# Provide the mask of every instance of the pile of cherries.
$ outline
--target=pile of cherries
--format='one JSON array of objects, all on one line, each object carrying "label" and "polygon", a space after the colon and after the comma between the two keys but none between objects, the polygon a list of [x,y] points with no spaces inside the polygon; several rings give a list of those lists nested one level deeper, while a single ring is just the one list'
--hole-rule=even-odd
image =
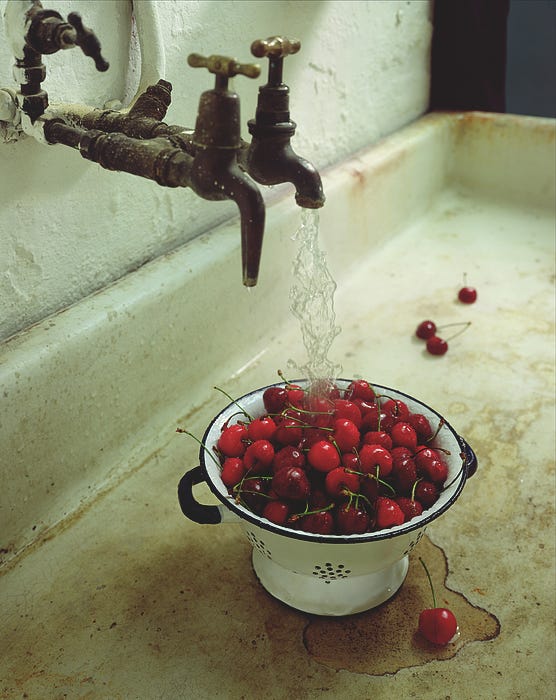
[{"label": "pile of cherries", "polygon": [[276,524],[322,535],[346,535],[367,533],[403,524],[432,506],[437,500],[449,473],[443,451],[434,444],[442,423],[434,431],[425,415],[411,412],[404,401],[376,393],[367,381],[358,378],[342,390],[333,382],[317,382],[306,389],[289,382],[267,388],[263,394],[265,414],[254,418],[243,411],[238,421],[223,425],[215,450],[221,469],[221,478],[233,498],[254,513]]}]

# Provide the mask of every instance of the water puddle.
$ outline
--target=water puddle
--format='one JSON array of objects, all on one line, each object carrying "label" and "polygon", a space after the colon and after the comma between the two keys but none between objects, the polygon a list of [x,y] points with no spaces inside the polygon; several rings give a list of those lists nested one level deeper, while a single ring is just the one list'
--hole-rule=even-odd
[{"label": "water puddle", "polygon": [[[435,545],[425,536],[411,557],[407,578],[398,593],[391,599],[375,609],[349,617],[335,618],[312,616],[304,632],[304,644],[311,657],[330,668],[374,675],[394,674],[401,669],[424,665],[434,660],[446,660],[454,657],[467,643],[494,639],[500,633],[500,624],[497,618],[486,610],[470,603],[464,595],[447,587],[448,562],[442,549]],[[418,555],[427,563],[434,584],[438,607],[448,607],[455,614],[460,630],[458,639],[445,647],[439,647],[426,641],[417,631],[418,616],[421,610],[432,606],[430,587],[423,568],[419,563]]]}]

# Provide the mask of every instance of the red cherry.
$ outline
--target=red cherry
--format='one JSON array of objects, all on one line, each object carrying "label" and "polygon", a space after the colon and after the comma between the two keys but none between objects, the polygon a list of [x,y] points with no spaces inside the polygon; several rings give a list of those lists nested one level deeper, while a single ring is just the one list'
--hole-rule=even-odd
[{"label": "red cherry", "polygon": [[310,493],[310,483],[304,470],[294,467],[287,467],[277,472],[272,479],[272,488],[279,497],[295,500],[301,500],[307,498]]},{"label": "red cherry", "polygon": [[282,387],[273,386],[266,389],[263,394],[263,402],[267,412],[273,414],[278,414],[285,408],[288,397],[286,389]]},{"label": "red cherry", "polygon": [[246,478],[241,483],[241,487],[238,493],[239,500],[240,500],[250,509],[257,514],[261,513],[268,501],[263,480],[259,478]]},{"label": "red cherry", "polygon": [[395,459],[393,465],[392,473],[393,483],[397,491],[403,494],[410,494],[417,479],[417,472],[414,461],[411,457],[406,457],[401,459]]},{"label": "red cherry", "polygon": [[217,446],[221,453],[227,457],[242,457],[246,449],[245,439],[246,441],[248,436],[247,428],[241,424],[234,424],[225,428],[218,439]]},{"label": "red cherry", "polygon": [[362,379],[358,379],[351,382],[345,393],[345,398],[350,399],[358,398],[371,403],[375,400],[375,393],[371,385],[366,381]]},{"label": "red cherry", "polygon": [[310,513],[301,519],[301,529],[305,531],[323,535],[331,534],[334,529],[334,520],[332,514],[328,511],[321,511],[319,512]]},{"label": "red cherry", "polygon": [[421,504],[417,501],[410,498],[401,496],[394,499],[404,514],[405,522],[406,522],[419,515],[423,512],[423,508]]},{"label": "red cherry", "polygon": [[282,445],[298,445],[303,436],[302,428],[298,420],[294,418],[287,418],[280,422],[276,429],[274,436],[275,441]]},{"label": "red cherry", "polygon": [[415,499],[419,501],[423,506],[425,508],[431,507],[438,500],[439,494],[437,487],[432,482],[426,481],[419,481],[415,489]]},{"label": "red cherry", "polygon": [[336,418],[346,418],[352,421],[358,429],[361,427],[361,410],[355,403],[346,399],[336,399],[334,402],[334,414]]},{"label": "red cherry", "polygon": [[305,393],[303,389],[297,385],[291,384],[287,386],[287,400],[289,404],[297,408],[302,408],[304,401],[305,397]]},{"label": "red cherry", "polygon": [[369,445],[365,444],[360,449],[359,454],[359,458],[362,472],[375,476],[378,468],[378,476],[381,478],[388,476],[392,470],[393,461],[391,453],[380,445]]},{"label": "red cherry", "polygon": [[388,433],[384,431],[368,431],[363,437],[363,442],[366,444],[376,444],[381,446],[388,450],[391,450],[393,446],[392,439]]},{"label": "red cherry", "polygon": [[224,460],[224,462],[222,466],[221,477],[223,483],[228,487],[232,487],[239,483],[243,477],[246,471],[242,459],[235,457],[229,457]]},{"label": "red cherry", "polygon": [[327,472],[325,480],[325,487],[328,494],[333,497],[337,498],[345,493],[346,489],[351,492],[354,493],[358,491],[360,483],[360,478],[358,475],[348,471],[345,468],[339,467]]},{"label": "red cherry", "polygon": [[275,453],[274,448],[271,442],[267,440],[257,440],[257,441],[248,446],[243,457],[244,464],[247,470],[257,474],[265,471],[272,463]]},{"label": "red cherry", "polygon": [[407,420],[408,423],[413,427],[417,434],[418,438],[421,442],[425,442],[431,438],[433,434],[432,429],[428,420],[424,415],[420,414],[411,414]]},{"label": "red cherry", "polygon": [[409,423],[401,421],[395,424],[390,431],[390,435],[394,446],[398,446],[407,447],[410,451],[415,451],[417,444],[417,434],[414,428]]},{"label": "red cherry", "polygon": [[448,348],[448,343],[444,340],[436,336],[433,336],[427,340],[426,347],[427,351],[431,354],[437,356],[443,355],[447,352]]},{"label": "red cherry", "polygon": [[423,560],[418,558],[424,569],[430,585],[433,601],[433,608],[425,609],[420,613],[419,618],[418,628],[421,634],[429,641],[435,644],[444,646],[454,639],[458,631],[457,621],[453,613],[448,608],[440,608],[436,606],[436,599],[431,577],[427,567]]},{"label": "red cherry", "polygon": [[262,516],[274,523],[281,525],[285,524],[289,514],[289,505],[283,501],[275,500],[267,503],[263,510]]},{"label": "red cherry", "polygon": [[306,463],[305,457],[299,449],[291,445],[287,445],[275,453],[272,464],[273,472],[275,473],[286,467],[294,467],[303,468]]},{"label": "red cherry", "polygon": [[455,637],[458,628],[457,621],[453,613],[449,609],[443,608],[424,609],[419,616],[419,630],[426,639],[434,644],[443,646],[449,643]]},{"label": "red cherry", "polygon": [[410,414],[409,408],[403,401],[395,399],[389,399],[383,404],[382,409],[388,414],[389,414],[396,420],[406,421]]},{"label": "red cherry", "polygon": [[336,524],[339,532],[346,535],[355,534],[361,534],[367,531],[370,525],[370,516],[364,509],[352,504],[345,506],[343,505],[338,508],[336,515]]},{"label": "red cherry", "polygon": [[471,304],[475,302],[477,298],[477,291],[474,287],[465,286],[459,290],[458,295],[458,299],[463,303],[467,304]]},{"label": "red cherry", "polygon": [[436,331],[436,325],[433,321],[429,320],[425,320],[418,325],[416,331],[416,336],[421,339],[426,340],[433,336]]},{"label": "red cherry", "polygon": [[307,455],[307,460],[312,467],[318,471],[323,472],[328,472],[340,466],[340,456],[335,446],[331,443],[325,440],[320,440],[312,445]]},{"label": "red cherry", "polygon": [[263,417],[254,419],[249,424],[247,428],[248,436],[250,440],[255,441],[262,439],[271,440],[276,429],[276,425],[273,419],[269,416],[265,416]]},{"label": "red cherry", "polygon": [[360,440],[360,433],[357,427],[350,419],[341,418],[334,421],[333,441],[341,452],[349,452],[359,444]]},{"label": "red cherry", "polygon": [[405,517],[403,512],[399,505],[392,499],[384,497],[379,497],[376,502],[375,506],[376,510],[376,524],[379,529],[384,529],[403,524]]}]

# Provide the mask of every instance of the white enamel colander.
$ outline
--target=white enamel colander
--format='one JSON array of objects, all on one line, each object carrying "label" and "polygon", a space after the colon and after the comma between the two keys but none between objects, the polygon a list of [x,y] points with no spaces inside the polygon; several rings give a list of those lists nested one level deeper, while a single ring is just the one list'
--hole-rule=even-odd
[{"label": "white enamel colander", "polygon": [[[448,510],[461,493],[467,479],[475,473],[478,461],[472,449],[436,411],[414,398],[392,388],[371,384],[378,393],[404,401],[412,412],[425,414],[432,426],[442,425],[434,443],[447,452],[445,459],[448,466],[447,485],[434,505],[407,523],[387,529],[359,535],[322,535],[296,530],[275,524],[249,510],[235,500],[221,480],[219,467],[206,453],[204,448],[200,449],[198,466],[185,473],[178,486],[179,503],[185,516],[198,523],[215,525],[233,522],[240,524],[252,546],[253,568],[261,584],[272,596],[297,609],[314,614],[336,616],[357,613],[377,606],[389,599],[401,586],[407,573],[409,554],[419,541],[430,523]],[[247,394],[225,408],[211,421],[201,442],[211,451],[217,442],[224,424],[238,419],[238,404],[252,417],[264,416],[263,392],[269,387],[263,387]],[[193,487],[204,481],[221,502],[218,506],[199,503],[194,497]],[[343,390],[352,380],[338,379],[335,383]],[[308,386],[308,380],[294,380],[295,385]],[[271,386],[286,386],[283,382]]]}]

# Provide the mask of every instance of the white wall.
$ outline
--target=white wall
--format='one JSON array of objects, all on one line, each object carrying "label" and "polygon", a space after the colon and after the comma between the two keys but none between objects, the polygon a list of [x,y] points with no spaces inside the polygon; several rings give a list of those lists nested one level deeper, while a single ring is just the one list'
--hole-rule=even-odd
[{"label": "white wall", "polygon": [[[422,115],[428,105],[431,4],[428,0],[399,1],[393,0],[227,1],[162,0],[157,3],[166,43],[166,78],[174,85],[173,99],[166,122],[194,126],[199,94],[214,82],[206,71],[187,67],[188,52],[236,56],[242,62],[251,61],[249,46],[254,39],[278,34],[301,39],[301,53],[286,59],[284,79],[291,89],[291,115],[298,125],[294,148],[322,169]],[[169,190],[130,175],[105,171],[64,146],[44,146],[29,138],[0,145],[0,341],[101,288],[149,260],[163,254],[238,212],[234,203],[202,201],[189,190]],[[105,75],[95,72],[92,62],[75,49],[43,58],[49,74],[45,86],[52,101],[84,102],[99,108],[108,100],[132,95],[138,79],[137,45],[132,33],[132,9],[129,0],[44,0],[43,5],[64,15],[75,9],[100,38],[111,68]],[[243,124],[254,115],[258,87],[266,81],[265,65],[260,80],[236,77],[234,86],[241,96]],[[0,22],[0,87],[15,87],[12,75],[12,57]],[[0,12],[3,16],[7,0],[0,0]]]}]

